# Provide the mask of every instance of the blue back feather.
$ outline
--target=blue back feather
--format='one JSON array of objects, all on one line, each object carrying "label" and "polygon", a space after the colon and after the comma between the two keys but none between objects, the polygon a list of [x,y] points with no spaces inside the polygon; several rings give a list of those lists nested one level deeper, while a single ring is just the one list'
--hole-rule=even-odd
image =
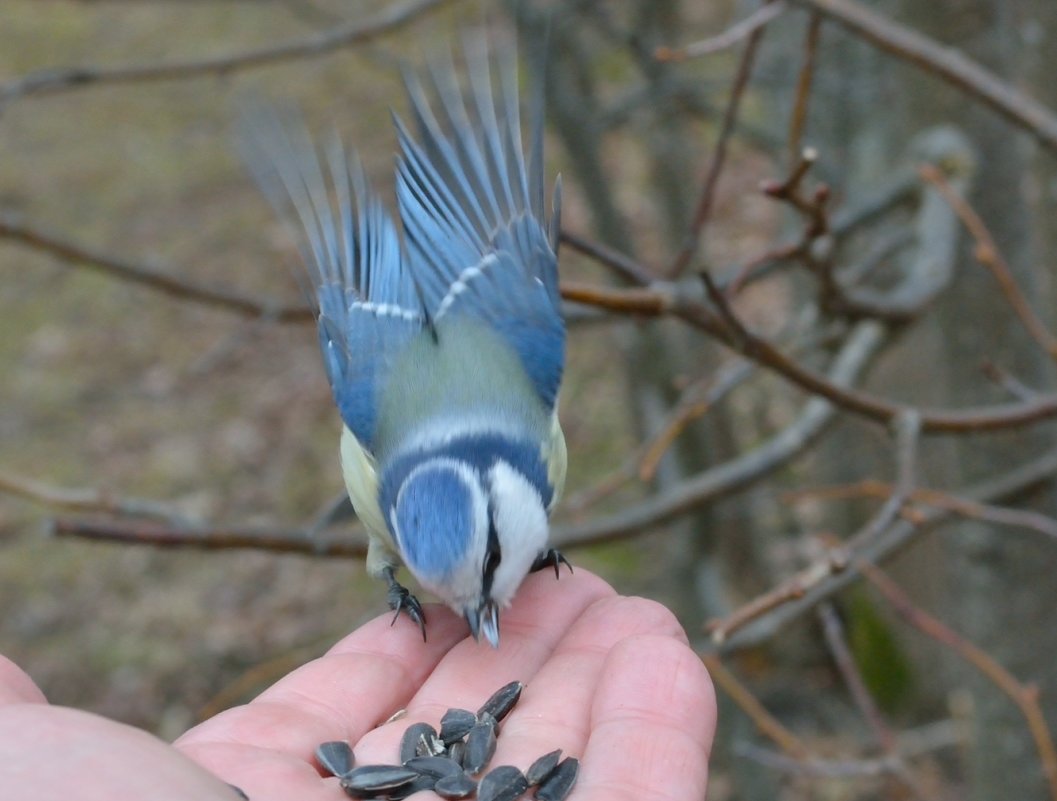
[{"label": "blue back feather", "polygon": [[394,223],[368,185],[359,162],[349,160],[335,137],[322,160],[299,116],[264,108],[250,109],[244,117],[242,142],[252,171],[271,203],[301,230],[301,250],[312,284],[323,360],[337,406],[346,425],[368,449],[374,451],[381,397],[394,360],[411,339],[427,331],[443,337],[442,317],[463,315],[490,325],[516,354],[546,408],[553,409],[563,371],[565,334],[560,312],[556,258],[558,191],[549,227],[543,220],[542,113],[535,114],[531,161],[527,166],[522,151],[515,70],[512,57],[501,65],[499,88],[494,87],[489,56],[483,46],[467,46],[469,101],[464,100],[452,64],[436,66],[429,75],[434,102],[414,75],[405,77],[418,139],[396,118],[400,151],[397,170],[397,195],[404,236],[403,246]]}]

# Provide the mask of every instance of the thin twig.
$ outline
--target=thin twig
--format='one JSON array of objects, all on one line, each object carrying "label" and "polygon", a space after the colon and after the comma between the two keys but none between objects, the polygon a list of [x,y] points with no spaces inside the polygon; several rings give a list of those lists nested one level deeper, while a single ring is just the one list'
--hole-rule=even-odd
[{"label": "thin twig", "polygon": [[[775,607],[728,638],[720,650],[726,652],[757,645],[770,639],[790,621],[859,578],[858,561],[880,562],[903,549],[924,533],[954,517],[956,512],[943,508],[929,508],[918,514],[894,521],[888,530],[868,543],[843,570],[834,572],[807,590],[803,597],[790,599],[787,603]],[[1057,449],[981,483],[960,490],[958,494],[973,503],[992,504],[1010,497],[1014,497],[1052,480],[1057,473]]]},{"label": "thin twig", "polygon": [[19,497],[53,510],[76,513],[99,513],[135,517],[145,517],[165,522],[171,525],[188,525],[191,519],[173,506],[153,500],[123,496],[102,489],[72,489],[52,485],[0,471],[0,492]]},{"label": "thin twig", "polygon": [[950,184],[939,169],[926,163],[919,168],[922,178],[935,187],[952,208],[975,241],[974,255],[979,262],[989,270],[996,280],[1007,301],[1031,337],[1047,352],[1051,359],[1057,360],[1057,338],[1050,332],[1034,310],[1014,278],[1013,273],[984,222],[966,200]]},{"label": "thin twig", "polygon": [[642,286],[648,286],[654,279],[651,271],[625,255],[600,243],[589,240],[573,232],[563,229],[560,233],[561,242],[612,270],[621,278],[631,284]]},{"label": "thin twig", "polygon": [[731,699],[753,722],[761,733],[777,745],[784,753],[797,760],[801,760],[809,757],[809,750],[796,736],[778,721],[714,654],[704,654],[702,659],[711,677],[727,694]]},{"label": "thin twig", "polygon": [[819,605],[818,611],[827,645],[855,703],[872,731],[881,750],[890,756],[896,756],[896,737],[888,725],[868,688],[844,635],[844,627],[836,610],[830,601]]},{"label": "thin twig", "polygon": [[[1030,530],[1057,539],[1057,519],[1035,511],[1001,506],[982,502],[940,490],[925,488],[917,488],[910,493],[909,499],[915,506],[925,506],[944,511],[961,517]],[[868,479],[857,483],[797,490],[781,493],[784,500],[795,502],[806,499],[828,500],[871,497],[876,498],[889,498],[895,491],[894,485],[872,479]],[[923,522],[921,510],[904,508],[902,516],[911,522]]]},{"label": "thin twig", "polygon": [[1012,397],[1022,401],[1034,400],[1040,393],[1012,374],[1007,370],[994,362],[986,359],[981,366],[981,370],[985,376],[1006,391]]},{"label": "thin twig", "polygon": [[759,26],[749,34],[742,53],[722,121],[719,137],[712,154],[690,229],[682,247],[666,273],[670,277],[677,277],[686,268],[697,251],[711,212],[717,186],[725,161],[727,146],[736,124],[740,104],[752,72],[756,54],[764,29]]},{"label": "thin twig", "polygon": [[57,537],[69,537],[100,542],[146,545],[167,548],[193,548],[207,550],[227,550],[250,549],[284,553],[353,558],[365,556],[367,551],[366,537],[358,530],[335,535],[308,536],[302,531],[278,527],[236,525],[226,526],[222,525],[168,526],[144,521],[96,518],[58,518],[51,523],[51,534]]},{"label": "thin twig", "polygon": [[127,83],[178,80],[205,75],[227,75],[233,72],[289,60],[321,56],[338,49],[370,41],[394,30],[443,4],[446,0],[407,0],[386,6],[384,10],[370,19],[351,21],[316,34],[264,47],[198,59],[105,67],[89,65],[75,67],[42,69],[0,84],[0,112],[16,99],[33,95],[66,91],[108,83]]},{"label": "thin twig", "polygon": [[914,605],[907,595],[879,568],[865,561],[857,564],[860,571],[891,605],[902,618],[919,630],[952,650],[978,670],[1013,701],[1023,715],[1036,745],[1044,775],[1049,785],[1051,798],[1057,801],[1057,749],[1039,704],[1039,692],[1036,686],[1022,684],[987,652],[955,632],[940,621]]},{"label": "thin twig", "polygon": [[854,779],[879,778],[889,775],[898,775],[900,767],[899,760],[891,756],[873,759],[825,759],[813,756],[806,759],[794,758],[773,752],[745,742],[739,742],[733,748],[737,755],[774,770],[793,775],[821,779]]},{"label": "thin twig", "polygon": [[893,426],[896,442],[895,452],[896,466],[896,479],[891,492],[880,509],[860,530],[850,537],[842,550],[848,559],[852,553],[859,551],[873,538],[885,532],[898,516],[913,492],[918,443],[921,430],[921,416],[913,411],[907,411],[898,416]]},{"label": "thin twig", "polygon": [[[820,585],[824,580],[846,568],[847,563],[843,555],[834,549],[826,554],[826,558],[817,560],[793,576],[783,581],[779,585],[749,601],[722,619],[711,620],[706,623],[705,628],[716,646],[721,646],[736,632],[773,611],[787,605],[792,601],[804,598],[811,589]],[[831,554],[836,554],[837,558],[829,558]]]},{"label": "thin twig", "polygon": [[306,322],[314,319],[314,310],[304,304],[288,304],[265,298],[256,298],[238,294],[227,289],[204,283],[146,264],[138,263],[73,242],[45,229],[27,224],[11,214],[0,213],[0,239],[6,239],[35,250],[48,253],[73,264],[91,268],[118,279],[141,285],[175,298],[224,309],[244,316],[271,318],[281,322]]},{"label": "thin twig", "polygon": [[787,140],[788,154],[793,162],[801,152],[803,132],[807,117],[807,112],[821,27],[821,17],[818,13],[810,15],[803,48],[803,59],[798,77],[794,104],[790,117],[789,132]]},{"label": "thin twig", "polygon": [[658,61],[682,61],[726,50],[740,42],[755,31],[765,26],[785,12],[788,7],[783,0],[777,0],[759,8],[743,19],[733,24],[721,33],[680,48],[662,46],[655,49],[654,56]]},{"label": "thin twig", "polygon": [[838,23],[860,37],[883,50],[922,69],[926,73],[936,76],[989,106],[1015,125],[1032,135],[1051,152],[1057,153],[1057,115],[1050,110],[953,48],[944,46],[918,32],[897,23],[852,0],[789,0],[795,4],[811,9]]}]

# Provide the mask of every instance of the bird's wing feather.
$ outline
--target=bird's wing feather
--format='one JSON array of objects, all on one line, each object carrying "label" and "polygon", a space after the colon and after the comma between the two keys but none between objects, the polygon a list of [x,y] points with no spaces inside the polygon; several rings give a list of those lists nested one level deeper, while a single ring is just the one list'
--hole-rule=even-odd
[{"label": "bird's wing feather", "polygon": [[[437,66],[430,74],[431,93],[412,75],[405,76],[418,138],[397,118],[401,154],[398,162],[397,194],[411,271],[430,316],[441,331],[444,317],[463,315],[483,321],[499,334],[518,356],[542,401],[553,409],[564,366],[565,331],[560,312],[556,253],[557,217],[546,223],[543,205],[542,112],[536,111],[530,162],[527,166],[522,149],[516,81],[512,58],[500,65],[499,88],[494,87],[488,52],[471,44],[466,47],[469,99],[464,99],[451,64]],[[556,190],[554,210],[559,206]]]},{"label": "bird's wing feather", "polygon": [[349,161],[336,136],[326,151],[325,168],[299,115],[258,107],[244,113],[242,142],[248,162],[259,184],[277,211],[299,229],[302,254],[312,285],[312,294],[317,310],[319,341],[328,378],[337,406],[347,427],[366,448],[373,449],[380,385],[393,358],[426,323],[422,304],[408,270],[395,225],[368,184],[358,161]]}]

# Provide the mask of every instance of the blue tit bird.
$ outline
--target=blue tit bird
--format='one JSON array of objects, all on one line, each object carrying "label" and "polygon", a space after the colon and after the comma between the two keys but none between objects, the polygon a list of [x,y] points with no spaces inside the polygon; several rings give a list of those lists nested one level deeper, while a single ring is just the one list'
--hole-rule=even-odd
[{"label": "blue tit bird", "polygon": [[405,79],[415,133],[394,113],[399,148],[395,184],[402,235],[365,178],[362,168],[334,138],[321,159],[304,126],[273,112],[258,113],[247,131],[248,161],[271,202],[299,223],[303,254],[313,288],[324,366],[343,424],[339,452],[348,495],[369,536],[367,571],[388,584],[388,602],[398,618],[402,610],[426,632],[422,605],[394,577],[401,562],[428,589],[466,619],[474,637],[499,647],[499,618],[528,572],[569,562],[548,544],[548,518],[563,489],[568,451],[556,412],[564,364],[565,330],[561,315],[557,265],[561,178],[556,179],[549,216],[545,209],[542,102],[534,108],[528,156],[523,150],[514,57],[499,62],[483,47],[466,47],[466,80],[460,83],[451,60]]}]

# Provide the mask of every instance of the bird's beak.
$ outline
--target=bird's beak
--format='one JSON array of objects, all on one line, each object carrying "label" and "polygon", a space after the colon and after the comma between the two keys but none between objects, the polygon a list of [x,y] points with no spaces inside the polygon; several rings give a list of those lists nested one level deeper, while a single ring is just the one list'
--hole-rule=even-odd
[{"label": "bird's beak", "polygon": [[479,642],[482,636],[494,649],[499,647],[498,608],[493,601],[485,601],[476,609],[468,610],[465,616],[475,640]]}]

